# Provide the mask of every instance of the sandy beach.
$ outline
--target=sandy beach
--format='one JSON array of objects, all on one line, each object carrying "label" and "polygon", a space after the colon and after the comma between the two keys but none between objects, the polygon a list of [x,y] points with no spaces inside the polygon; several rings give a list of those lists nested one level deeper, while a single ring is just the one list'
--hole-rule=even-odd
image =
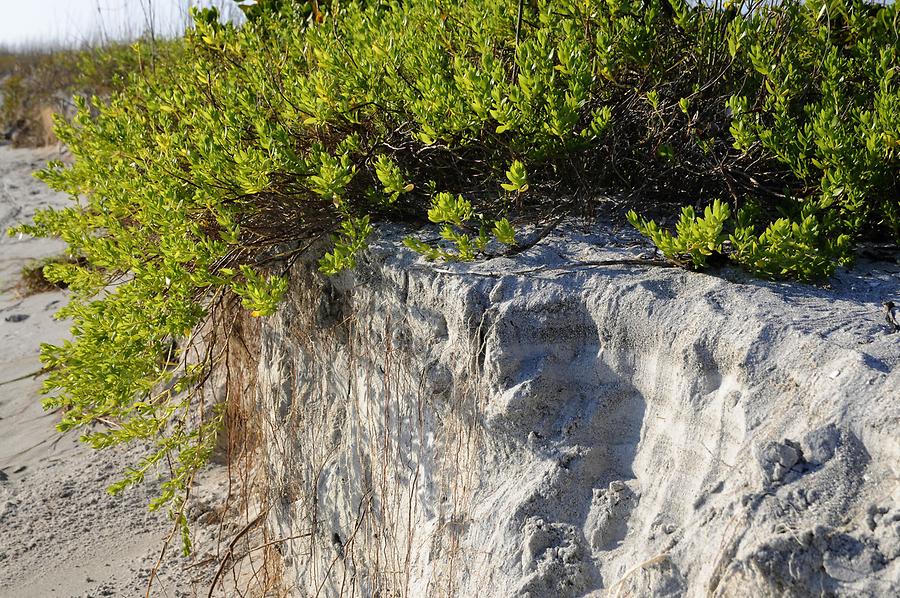
[{"label": "sandy beach", "polygon": [[[16,150],[0,146],[0,311],[0,597],[144,596],[150,572],[172,527],[164,512],[150,513],[145,505],[156,495],[157,485],[151,482],[112,498],[105,488],[119,478],[123,468],[137,460],[141,449],[95,451],[77,441],[78,431],[61,435],[54,429],[59,414],[44,412],[40,404],[41,377],[29,376],[40,369],[39,350],[41,343],[62,341],[68,334],[68,323],[54,320],[53,314],[67,300],[63,291],[41,293],[23,298],[18,286],[20,269],[31,260],[61,254],[63,243],[52,240],[8,237],[4,232],[12,225],[30,220],[37,208],[64,206],[70,201],[31,176],[32,172],[60,155],[56,149]],[[183,570],[187,562],[178,557],[166,560],[151,595],[166,596],[188,596],[201,594],[200,583],[210,571],[201,567]],[[212,471],[205,476],[212,487],[222,487],[220,472]],[[169,553],[179,552],[177,544]]]}]

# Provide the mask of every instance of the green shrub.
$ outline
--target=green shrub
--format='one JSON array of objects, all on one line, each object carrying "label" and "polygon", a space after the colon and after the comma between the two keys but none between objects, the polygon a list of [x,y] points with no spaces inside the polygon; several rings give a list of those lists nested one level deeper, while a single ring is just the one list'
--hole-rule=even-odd
[{"label": "green shrub", "polygon": [[[834,2],[689,6],[681,0],[542,0],[523,2],[521,22],[514,2],[495,0],[288,2],[269,0],[247,8],[249,22],[242,27],[218,24],[215,12],[201,12],[171,57],[134,73],[122,90],[103,100],[79,101],[79,115],[57,131],[77,159],[72,166],[53,165],[40,175],[49,185],[85,200],[65,210],[41,212],[22,232],[63,238],[88,263],[61,267],[56,274],[69,282],[75,297],[60,314],[74,319],[74,340],[43,350],[52,373],[45,388],[59,392],[46,402],[65,411],[62,429],[114,421],[113,429],[84,435],[97,447],[135,439],[154,441],[159,449],[128,474],[124,484],[140,481],[148,467],[171,456],[171,480],[162,499],[172,498],[209,454],[220,415],[192,428],[190,412],[202,409],[192,391],[215,364],[214,351],[198,361],[186,360],[192,333],[232,294],[256,317],[272,314],[286,288],[282,258],[325,238],[333,241],[319,268],[330,275],[351,267],[380,221],[438,225],[439,239],[410,236],[403,243],[432,259],[467,260],[516,242],[515,225],[592,207],[587,199],[596,188],[627,191],[641,211],[725,197],[699,216],[685,208],[675,237],[634,213],[629,218],[671,256],[701,268],[713,253],[727,254],[761,275],[813,278],[845,258],[865,227],[896,235],[897,213],[896,39],[888,32],[898,8]],[[760,206],[754,217],[744,208],[732,220],[730,206],[750,201]],[[178,366],[159,356],[175,346]]]},{"label": "green shrub", "polygon": [[[788,277],[812,282],[829,276],[837,264],[851,262],[854,240],[881,235],[900,240],[900,89],[897,27],[899,12],[896,5],[878,6],[857,0],[810,0],[804,3],[788,2],[723,16],[730,56],[742,66],[744,91],[727,99],[734,147],[748,157],[771,156],[777,167],[747,195],[757,203],[769,194],[782,199],[768,204],[783,213],[779,218],[744,213],[739,222],[732,222],[730,257],[756,274],[767,278]],[[667,254],[679,252],[669,237],[635,215],[630,220]]]},{"label": "green shrub", "polygon": [[[798,205],[789,211],[795,214],[776,220],[752,242],[754,248],[738,255],[738,261],[767,276],[821,277],[830,273],[837,260],[849,260],[853,245],[849,238],[859,238],[866,227],[879,228],[900,240],[900,45],[898,41],[898,9],[896,4],[878,7],[859,0],[810,0],[803,4],[789,3],[735,19],[730,28],[731,54],[751,61],[759,86],[752,93],[732,96],[728,104],[734,115],[731,127],[736,147],[745,152],[758,145],[789,169],[796,181],[789,192]],[[776,265],[787,244],[794,253],[792,260],[810,259],[815,265]],[[758,266],[767,252],[772,255],[772,265]]]},{"label": "green shrub", "polygon": [[757,275],[768,278],[783,278],[790,277],[809,282],[820,280],[832,273],[836,263],[846,259],[849,246],[849,237],[836,222],[836,216],[832,211],[817,215],[815,202],[810,202],[797,219],[780,218],[768,224],[761,234],[756,235],[752,224],[738,225],[730,238],[734,252],[734,260]]}]

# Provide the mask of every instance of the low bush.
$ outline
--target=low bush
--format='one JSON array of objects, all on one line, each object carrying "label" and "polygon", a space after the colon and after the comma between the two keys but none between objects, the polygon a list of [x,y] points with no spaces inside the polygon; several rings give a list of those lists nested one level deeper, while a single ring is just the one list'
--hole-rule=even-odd
[{"label": "low bush", "polygon": [[[591,212],[597,191],[619,191],[636,211],[658,215],[686,202],[675,236],[635,212],[628,218],[668,255],[691,267],[702,267],[714,253],[731,258],[760,275],[811,279],[829,274],[861,238],[898,236],[898,7],[840,0],[690,4],[682,0],[528,0],[300,2],[261,0],[249,8],[245,26],[221,25],[213,11],[198,12],[174,59],[134,73],[108,100],[79,100],[79,115],[57,131],[77,159],[72,166],[54,165],[40,174],[51,187],[86,199],[65,210],[41,212],[21,233],[62,237],[88,263],[55,267],[53,276],[68,282],[75,295],[60,315],[73,318],[75,340],[43,349],[51,373],[45,388],[59,391],[45,402],[64,411],[61,430],[114,421],[112,428],[84,435],[96,447],[142,438],[157,443],[158,450],[129,472],[121,487],[140,480],[149,467],[168,458],[171,478],[158,505],[173,497],[210,453],[219,417],[205,418],[201,427],[186,426],[189,411],[202,408],[189,390],[215,365],[214,353],[189,363],[185,355],[193,334],[227,294],[235,294],[255,316],[272,314],[286,288],[285,271],[302,249],[326,238],[334,245],[319,263],[326,274],[351,268],[373,229],[386,220],[438,225],[439,241],[408,237],[405,245],[433,259],[467,260],[517,244],[515,227],[561,215]],[[159,356],[174,345],[182,359],[179,368]],[[713,204],[698,218],[695,208]]]}]

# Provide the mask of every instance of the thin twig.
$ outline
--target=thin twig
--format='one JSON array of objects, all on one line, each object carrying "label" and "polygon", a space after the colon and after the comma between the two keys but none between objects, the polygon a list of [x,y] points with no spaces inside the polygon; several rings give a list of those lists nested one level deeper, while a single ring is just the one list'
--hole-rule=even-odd
[{"label": "thin twig", "polygon": [[275,540],[269,541],[265,543],[251,548],[246,552],[244,556],[248,555],[253,552],[265,548],[282,543],[288,541],[308,537],[312,535],[312,532],[308,532],[300,534],[281,538]]},{"label": "thin twig", "polygon": [[517,62],[515,54],[516,54],[519,46],[520,33],[522,21],[524,0],[519,0],[518,5],[516,26],[515,31],[514,54],[513,59],[512,80],[514,84],[517,74]]},{"label": "thin twig", "polygon": [[234,555],[234,549],[238,541],[262,521],[268,512],[263,511],[239,531],[229,544],[228,549],[210,585],[207,598],[212,598],[216,586],[224,571],[226,566]]},{"label": "thin twig", "polygon": [[506,252],[497,257],[503,257],[515,255],[526,251],[534,246],[549,235],[562,221],[566,217],[566,213],[564,212],[547,224],[537,235],[527,242],[520,244],[518,244]]}]

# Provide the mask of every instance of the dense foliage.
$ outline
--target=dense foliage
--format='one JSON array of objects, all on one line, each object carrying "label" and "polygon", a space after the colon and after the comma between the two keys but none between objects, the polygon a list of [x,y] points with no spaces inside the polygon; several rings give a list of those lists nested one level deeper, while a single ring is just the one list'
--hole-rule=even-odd
[{"label": "dense foliage", "polygon": [[[77,159],[69,168],[58,164],[40,174],[49,185],[83,199],[66,210],[42,212],[23,233],[60,236],[83,262],[54,266],[48,274],[69,283],[75,298],[59,315],[73,318],[75,340],[46,348],[48,405],[64,410],[62,429],[103,423],[103,432],[92,428],[85,438],[98,447],[138,438],[156,442],[159,450],[128,474],[125,484],[140,480],[149,466],[170,457],[172,479],[162,500],[171,498],[209,454],[220,416],[207,414],[202,427],[188,425],[190,409],[201,409],[190,392],[217,360],[214,349],[199,360],[186,358],[192,335],[226,294],[235,294],[256,317],[273,313],[286,287],[284,269],[300,251],[325,238],[333,244],[319,265],[328,274],[352,267],[370,232],[385,220],[437,224],[440,238],[409,237],[405,245],[433,259],[467,260],[517,244],[515,226],[595,209],[592,200],[601,191],[618,191],[639,211],[661,214],[677,203],[687,203],[674,236],[632,211],[628,218],[674,259],[699,268],[715,253],[730,257],[761,275],[811,279],[828,275],[864,235],[896,239],[900,233],[900,103],[897,7],[839,0],[689,6],[684,0],[455,0],[310,3],[264,0],[249,9],[245,26],[221,25],[213,12],[197,13],[196,28],[186,32],[180,57],[134,74],[123,91],[104,100],[80,101],[80,115],[57,131]],[[693,210],[710,203],[701,218]]]}]

